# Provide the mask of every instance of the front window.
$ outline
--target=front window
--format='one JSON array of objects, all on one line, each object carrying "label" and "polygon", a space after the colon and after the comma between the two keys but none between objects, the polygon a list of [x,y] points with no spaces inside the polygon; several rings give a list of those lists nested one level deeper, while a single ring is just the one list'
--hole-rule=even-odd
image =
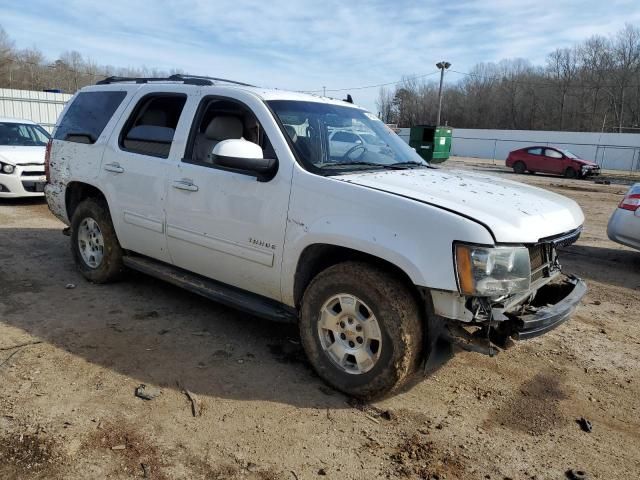
[{"label": "front window", "polygon": [[546,149],[545,154],[545,156],[551,158],[560,159],[564,156],[560,152],[552,149]]},{"label": "front window", "polygon": [[5,146],[46,146],[50,136],[40,125],[4,122],[0,124],[0,145]]},{"label": "front window", "polygon": [[580,158],[571,152],[563,149],[564,150],[559,150],[567,157],[572,159],[576,159]]},{"label": "front window", "polygon": [[319,173],[334,174],[371,169],[393,169],[423,167],[429,166],[414,150],[376,117],[369,112],[356,108],[323,103],[279,100],[268,102],[282,124],[293,145],[295,151],[306,167]]}]

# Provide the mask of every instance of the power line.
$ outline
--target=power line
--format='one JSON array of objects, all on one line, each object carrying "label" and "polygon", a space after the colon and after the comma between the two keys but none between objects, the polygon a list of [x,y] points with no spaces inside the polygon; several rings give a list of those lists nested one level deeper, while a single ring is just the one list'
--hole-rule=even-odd
[{"label": "power line", "polygon": [[336,92],[358,90],[383,87],[383,86],[396,85],[404,81],[408,80],[412,80],[416,79],[423,78],[439,73],[439,70],[425,74],[411,76],[402,78],[402,79],[391,82],[384,83],[373,85],[346,88],[330,89],[310,90],[306,90],[302,92],[306,93],[315,93]]}]

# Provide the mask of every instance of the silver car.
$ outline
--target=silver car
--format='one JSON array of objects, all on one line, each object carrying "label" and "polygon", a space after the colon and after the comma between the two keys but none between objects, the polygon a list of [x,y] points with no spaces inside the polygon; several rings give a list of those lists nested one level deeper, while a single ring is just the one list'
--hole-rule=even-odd
[{"label": "silver car", "polygon": [[613,241],[640,250],[640,183],[635,183],[629,190],[609,220],[607,231],[608,237]]}]

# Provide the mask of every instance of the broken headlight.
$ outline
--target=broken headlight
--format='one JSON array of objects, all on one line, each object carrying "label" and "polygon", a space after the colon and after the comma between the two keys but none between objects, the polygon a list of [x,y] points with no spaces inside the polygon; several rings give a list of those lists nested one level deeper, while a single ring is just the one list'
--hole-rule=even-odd
[{"label": "broken headlight", "polygon": [[463,294],[468,295],[490,297],[505,295],[527,291],[530,287],[530,281],[531,271],[529,253],[527,247],[484,247],[461,244],[455,244],[455,264],[459,289]]}]

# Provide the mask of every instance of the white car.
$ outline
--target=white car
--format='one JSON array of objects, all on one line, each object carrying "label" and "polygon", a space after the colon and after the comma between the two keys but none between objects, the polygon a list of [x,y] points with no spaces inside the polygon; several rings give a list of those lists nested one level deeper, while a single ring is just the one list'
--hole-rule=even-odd
[{"label": "white car", "polygon": [[[329,134],[329,158],[333,161],[339,161],[343,159],[350,162],[368,149],[378,151],[385,148],[386,144],[373,132],[357,132],[345,130],[337,130]],[[393,163],[393,155],[389,149],[390,159],[390,163]]]},{"label": "white car", "polygon": [[43,196],[46,181],[44,167],[45,148],[50,137],[48,133],[40,125],[28,120],[5,118],[0,117],[0,198],[9,198]]},{"label": "white car", "polygon": [[[492,355],[516,340],[539,336],[568,319],[587,290],[580,278],[563,275],[555,248],[577,240],[585,217],[576,202],[548,191],[476,173],[433,169],[374,115],[350,103],[298,93],[266,89],[205,77],[174,76],[164,79],[111,78],[81,90],[71,99],[58,121],[47,158],[50,176],[45,192],[50,210],[70,227],[71,246],[79,270],[89,281],[101,283],[118,279],[125,267],[138,270],[263,318],[297,323],[306,354],[320,376],[335,388],[359,398],[377,397],[396,390],[427,361],[442,338],[468,350]],[[329,132],[336,127],[370,131],[387,150],[371,149],[365,141],[352,161],[330,159]]]}]

